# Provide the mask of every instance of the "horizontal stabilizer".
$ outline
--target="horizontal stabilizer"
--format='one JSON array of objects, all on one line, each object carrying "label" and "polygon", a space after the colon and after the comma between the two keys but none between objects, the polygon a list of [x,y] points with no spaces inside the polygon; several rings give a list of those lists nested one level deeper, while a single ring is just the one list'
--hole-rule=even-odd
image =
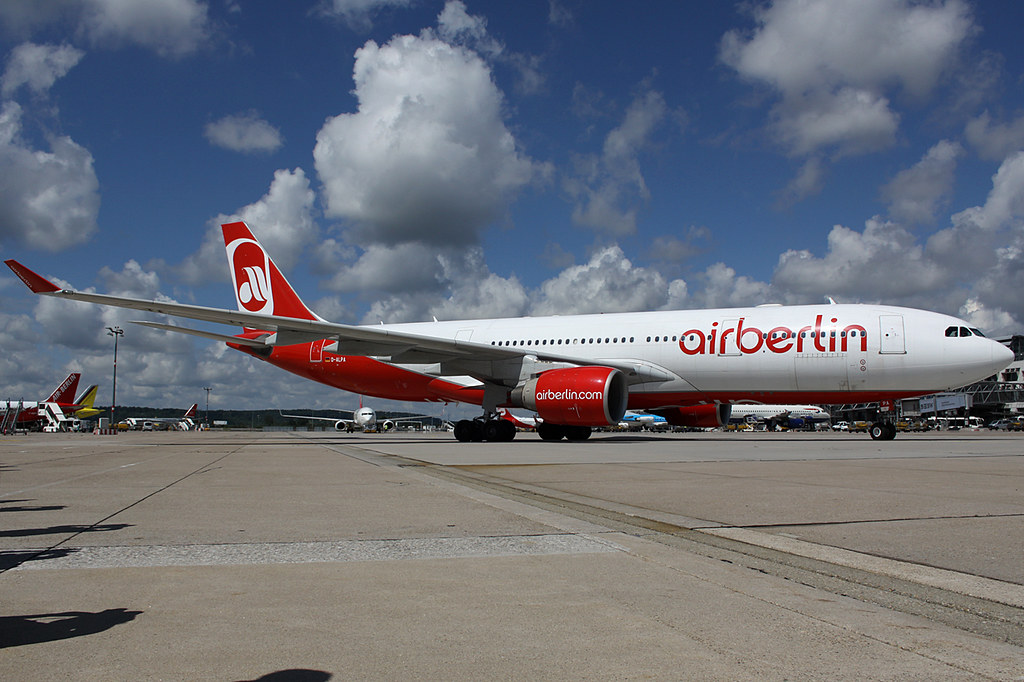
[{"label": "horizontal stabilizer", "polygon": [[131,323],[152,328],[191,335],[214,340],[257,348],[265,348],[269,345],[261,338],[253,339],[230,335],[198,330],[172,325],[148,321],[130,321]]}]

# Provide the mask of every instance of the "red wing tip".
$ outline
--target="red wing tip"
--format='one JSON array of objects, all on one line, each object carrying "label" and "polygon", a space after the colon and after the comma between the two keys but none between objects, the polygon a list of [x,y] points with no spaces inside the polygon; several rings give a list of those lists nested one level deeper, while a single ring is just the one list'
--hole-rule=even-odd
[{"label": "red wing tip", "polygon": [[33,293],[48,293],[60,291],[60,288],[13,259],[9,259],[4,261],[7,266],[24,282]]}]

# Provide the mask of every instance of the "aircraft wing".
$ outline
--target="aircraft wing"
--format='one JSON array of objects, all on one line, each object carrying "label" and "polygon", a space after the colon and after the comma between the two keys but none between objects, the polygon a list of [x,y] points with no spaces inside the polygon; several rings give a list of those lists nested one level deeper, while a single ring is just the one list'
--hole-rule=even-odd
[{"label": "aircraft wing", "polygon": [[518,361],[530,356],[538,361],[583,366],[598,364],[623,371],[631,383],[674,380],[678,378],[659,367],[634,359],[596,360],[546,352],[536,348],[526,349],[496,346],[448,338],[431,337],[374,326],[358,326],[177,303],[170,301],[157,301],[83,292],[61,288],[13,259],[4,262],[36,294],[103,305],[144,311],[172,316],[266,331],[266,336],[253,340],[143,321],[146,326],[251,346],[264,347],[302,343],[329,338],[339,343],[332,352],[343,355],[367,355],[398,363],[420,364],[455,363],[460,373],[480,378],[503,378],[507,372],[494,366],[502,361]]},{"label": "aircraft wing", "polygon": [[[279,410],[279,414],[283,417],[317,421],[328,421],[336,423],[341,422],[347,424],[354,423],[353,419],[349,419],[337,417],[327,417],[307,415],[286,414]],[[334,410],[341,412],[353,412],[346,410]]]}]

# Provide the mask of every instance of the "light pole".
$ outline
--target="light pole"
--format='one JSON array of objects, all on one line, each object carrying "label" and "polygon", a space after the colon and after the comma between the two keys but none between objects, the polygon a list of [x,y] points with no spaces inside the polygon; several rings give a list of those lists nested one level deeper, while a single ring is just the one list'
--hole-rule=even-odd
[{"label": "light pole", "polygon": [[206,391],[206,428],[208,429],[210,428],[209,413],[209,394],[213,387],[203,387],[203,390]]},{"label": "light pole", "polygon": [[113,384],[111,408],[110,427],[116,432],[115,410],[116,402],[116,369],[118,341],[119,337],[124,335],[124,331],[119,327],[116,326],[112,327],[107,327],[108,335],[113,336],[115,341],[113,365]]}]

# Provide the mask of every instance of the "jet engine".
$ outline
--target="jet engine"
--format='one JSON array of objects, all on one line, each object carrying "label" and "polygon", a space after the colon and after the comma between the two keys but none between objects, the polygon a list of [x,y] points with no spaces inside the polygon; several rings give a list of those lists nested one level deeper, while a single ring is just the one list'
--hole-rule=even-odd
[{"label": "jet engine", "polygon": [[712,403],[652,411],[654,413],[664,417],[668,423],[674,426],[684,426],[708,428],[722,426],[728,424],[731,413],[731,404],[716,404]]},{"label": "jet engine", "polygon": [[513,390],[510,397],[513,406],[526,408],[535,411],[546,423],[577,426],[601,426],[617,424],[625,413],[628,397],[628,389],[625,375],[620,371],[609,367],[591,366],[550,370],[524,383]]}]

